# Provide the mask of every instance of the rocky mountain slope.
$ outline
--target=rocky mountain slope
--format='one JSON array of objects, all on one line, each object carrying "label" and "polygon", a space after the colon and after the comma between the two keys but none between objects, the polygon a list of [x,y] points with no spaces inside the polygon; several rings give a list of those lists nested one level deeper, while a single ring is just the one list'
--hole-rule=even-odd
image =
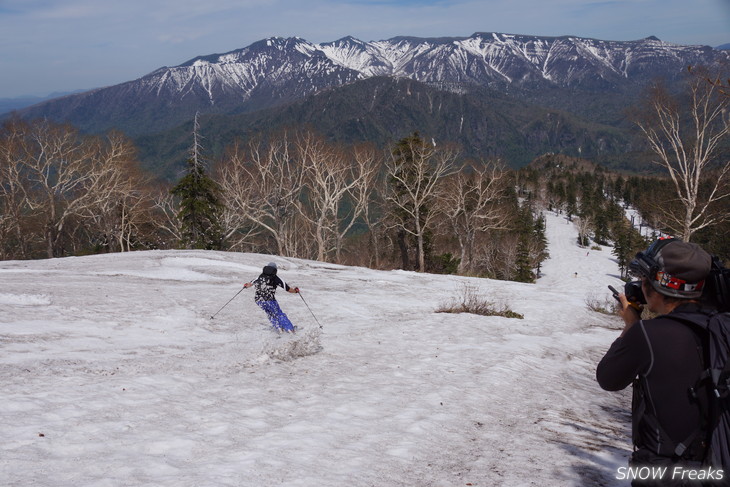
[{"label": "rocky mountain slope", "polygon": [[478,33],[466,38],[420,38],[398,37],[383,41],[365,42],[349,37],[331,43],[315,44],[299,38],[270,38],[228,53],[197,57],[179,66],[161,68],[137,80],[45,102],[21,112],[28,117],[46,116],[75,123],[85,130],[98,132],[115,127],[136,135],[156,129],[173,127],[196,113],[234,113],[249,112],[287,103],[327,88],[336,87],[374,76],[387,76],[417,80],[447,91],[462,93],[478,86],[514,92],[524,97],[539,97],[542,91],[633,93],[654,78],[676,81],[688,65],[711,64],[730,60],[730,53],[705,46],[683,46],[666,43],[654,38],[626,42],[567,37],[543,37],[485,33]]},{"label": "rocky mountain slope", "polygon": [[[558,152],[591,158],[608,165],[616,154],[631,152],[633,143],[628,130],[588,121],[565,111],[552,110],[521,101],[495,90],[480,88],[461,94],[443,91],[415,80],[378,76],[318,92],[301,100],[270,109],[233,115],[218,114],[200,117],[200,129],[209,157],[215,159],[222,155],[224,147],[236,139],[244,141],[260,133],[270,133],[295,127],[305,127],[343,144],[350,144],[366,141],[383,148],[416,131],[441,143],[455,143],[460,146],[464,157],[476,159],[500,158],[515,167],[521,167],[545,152]],[[176,180],[184,167],[191,141],[192,121],[172,129],[136,138],[140,156],[155,173],[166,179]]]},{"label": "rocky mountain slope", "polygon": [[[586,156],[620,156],[633,149],[625,112],[652,80],[662,79],[670,88],[682,81],[689,65],[715,65],[730,62],[730,52],[703,46],[684,46],[667,43],[652,37],[635,41],[610,41],[572,37],[545,37],[480,32],[464,38],[423,38],[401,37],[368,43],[351,37],[317,45],[300,38],[269,38],[232,52],[197,57],[179,66],[163,67],[137,80],[47,101],[19,112],[26,118],[48,117],[58,121],[67,121],[90,133],[119,129],[136,138],[142,144],[142,155],[148,165],[168,165],[183,162],[181,134],[189,138],[188,125],[196,112],[209,117],[211,134],[218,149],[234,138],[304,122],[334,139],[349,142],[368,140],[386,144],[415,130],[464,145],[473,157],[503,156],[513,166],[523,165],[537,154],[553,151]],[[398,83],[404,79],[414,83]]]}]

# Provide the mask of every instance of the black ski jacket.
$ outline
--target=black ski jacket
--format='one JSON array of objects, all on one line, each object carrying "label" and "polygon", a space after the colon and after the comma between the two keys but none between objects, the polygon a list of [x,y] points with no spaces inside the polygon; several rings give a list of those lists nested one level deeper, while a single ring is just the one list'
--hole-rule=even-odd
[{"label": "black ski jacket", "polygon": [[[695,384],[704,368],[700,338],[689,325],[670,318],[671,314],[636,323],[621,337],[616,339],[598,365],[596,373],[597,381],[603,389],[612,391],[621,390],[633,383],[634,395],[632,403],[633,429],[633,441],[636,449],[644,449],[660,456],[671,456],[676,444],[687,439],[700,425],[701,413],[697,403],[688,392]],[[688,303],[675,308],[674,312],[702,313],[699,305]],[[688,452],[689,458],[701,452]]]},{"label": "black ski jacket", "polygon": [[275,301],[275,296],[276,288],[280,287],[289,292],[290,287],[275,274],[270,274],[262,273],[259,277],[252,281],[255,288],[254,300],[257,302],[264,301]]}]

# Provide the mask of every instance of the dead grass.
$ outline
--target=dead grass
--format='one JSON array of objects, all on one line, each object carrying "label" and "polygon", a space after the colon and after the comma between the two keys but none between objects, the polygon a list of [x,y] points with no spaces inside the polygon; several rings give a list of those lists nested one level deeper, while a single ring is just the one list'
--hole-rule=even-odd
[{"label": "dead grass", "polygon": [[440,305],[435,311],[438,313],[467,313],[485,316],[500,316],[510,318],[524,319],[524,316],[511,310],[504,302],[496,303],[487,299],[479,290],[476,286],[464,283],[461,287],[458,294],[453,298],[447,302]]}]

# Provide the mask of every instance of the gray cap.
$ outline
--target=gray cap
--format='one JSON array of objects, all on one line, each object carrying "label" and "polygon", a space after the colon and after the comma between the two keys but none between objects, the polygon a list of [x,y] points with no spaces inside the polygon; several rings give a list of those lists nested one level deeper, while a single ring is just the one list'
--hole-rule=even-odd
[{"label": "gray cap", "polygon": [[277,264],[274,262],[270,262],[266,265],[269,267],[274,267],[272,268],[277,269]]},{"label": "gray cap", "polygon": [[656,259],[660,269],[650,284],[660,293],[668,296],[680,298],[697,298],[701,296],[704,282],[711,270],[712,260],[711,256],[698,245],[677,240],[667,244],[658,251]]}]

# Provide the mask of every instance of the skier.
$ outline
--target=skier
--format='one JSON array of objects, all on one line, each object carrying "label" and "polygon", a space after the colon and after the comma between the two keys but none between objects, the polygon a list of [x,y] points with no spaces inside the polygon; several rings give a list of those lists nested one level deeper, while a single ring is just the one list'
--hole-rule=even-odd
[{"label": "skier", "polygon": [[275,262],[270,262],[264,267],[261,275],[256,279],[244,284],[244,288],[255,286],[255,293],[254,300],[259,307],[264,310],[271,323],[279,333],[283,332],[294,333],[295,329],[291,322],[281,309],[275,298],[276,287],[280,287],[291,293],[299,293],[299,287],[292,288],[280,279],[277,275],[277,266]]}]

